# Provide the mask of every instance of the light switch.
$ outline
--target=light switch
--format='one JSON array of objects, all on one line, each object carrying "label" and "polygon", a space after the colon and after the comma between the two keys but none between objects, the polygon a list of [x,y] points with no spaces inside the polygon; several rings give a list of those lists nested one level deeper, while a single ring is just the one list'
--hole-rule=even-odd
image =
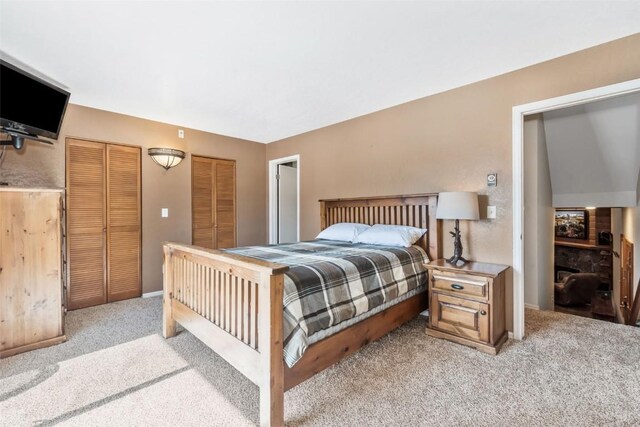
[{"label": "light switch", "polygon": [[170,215],[169,214],[168,208],[162,208],[161,211],[161,216],[162,218],[166,218]]},{"label": "light switch", "polygon": [[496,206],[487,206],[487,218],[490,219],[496,219]]}]

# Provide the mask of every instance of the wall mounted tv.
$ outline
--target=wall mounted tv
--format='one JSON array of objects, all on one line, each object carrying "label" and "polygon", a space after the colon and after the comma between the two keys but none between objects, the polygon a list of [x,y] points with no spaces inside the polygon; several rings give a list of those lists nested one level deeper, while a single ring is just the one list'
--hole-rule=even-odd
[{"label": "wall mounted tv", "polygon": [[47,82],[5,61],[0,59],[0,125],[4,131],[14,136],[40,136],[53,139],[57,139],[68,102],[70,93]]}]

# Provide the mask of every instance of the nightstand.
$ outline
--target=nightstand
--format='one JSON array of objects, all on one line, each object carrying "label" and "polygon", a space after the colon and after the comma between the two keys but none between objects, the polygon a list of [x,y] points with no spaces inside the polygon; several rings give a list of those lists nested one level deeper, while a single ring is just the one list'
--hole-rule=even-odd
[{"label": "nightstand", "polygon": [[509,267],[504,265],[470,262],[461,267],[451,266],[443,258],[424,264],[429,272],[429,296],[430,316],[426,332],[429,336],[446,339],[475,348],[486,353],[496,355],[507,338],[505,307],[505,274]]}]

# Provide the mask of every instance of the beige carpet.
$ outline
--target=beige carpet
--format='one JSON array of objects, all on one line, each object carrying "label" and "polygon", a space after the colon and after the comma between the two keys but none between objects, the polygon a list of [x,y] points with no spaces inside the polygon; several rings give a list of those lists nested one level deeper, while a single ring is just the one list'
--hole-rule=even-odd
[{"label": "beige carpet", "polygon": [[[288,426],[322,426],[329,425],[548,426],[561,425],[584,426],[640,426],[640,329],[551,312],[526,311],[528,338],[522,342],[508,342],[499,355],[492,357],[452,343],[424,336],[424,320],[418,319],[286,393],[285,410]],[[258,420],[258,389],[187,332],[167,341],[160,336],[161,298],[132,300],[68,313],[67,321],[68,343],[0,360],[0,426],[42,425],[115,426],[179,425],[190,426],[229,425],[255,425]]]}]

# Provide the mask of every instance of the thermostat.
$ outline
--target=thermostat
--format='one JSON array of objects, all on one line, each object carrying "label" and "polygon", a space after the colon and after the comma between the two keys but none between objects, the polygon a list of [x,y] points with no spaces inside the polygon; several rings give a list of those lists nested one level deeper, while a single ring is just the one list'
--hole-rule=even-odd
[{"label": "thermostat", "polygon": [[487,175],[487,186],[491,187],[492,186],[497,186],[497,173],[491,173]]}]

